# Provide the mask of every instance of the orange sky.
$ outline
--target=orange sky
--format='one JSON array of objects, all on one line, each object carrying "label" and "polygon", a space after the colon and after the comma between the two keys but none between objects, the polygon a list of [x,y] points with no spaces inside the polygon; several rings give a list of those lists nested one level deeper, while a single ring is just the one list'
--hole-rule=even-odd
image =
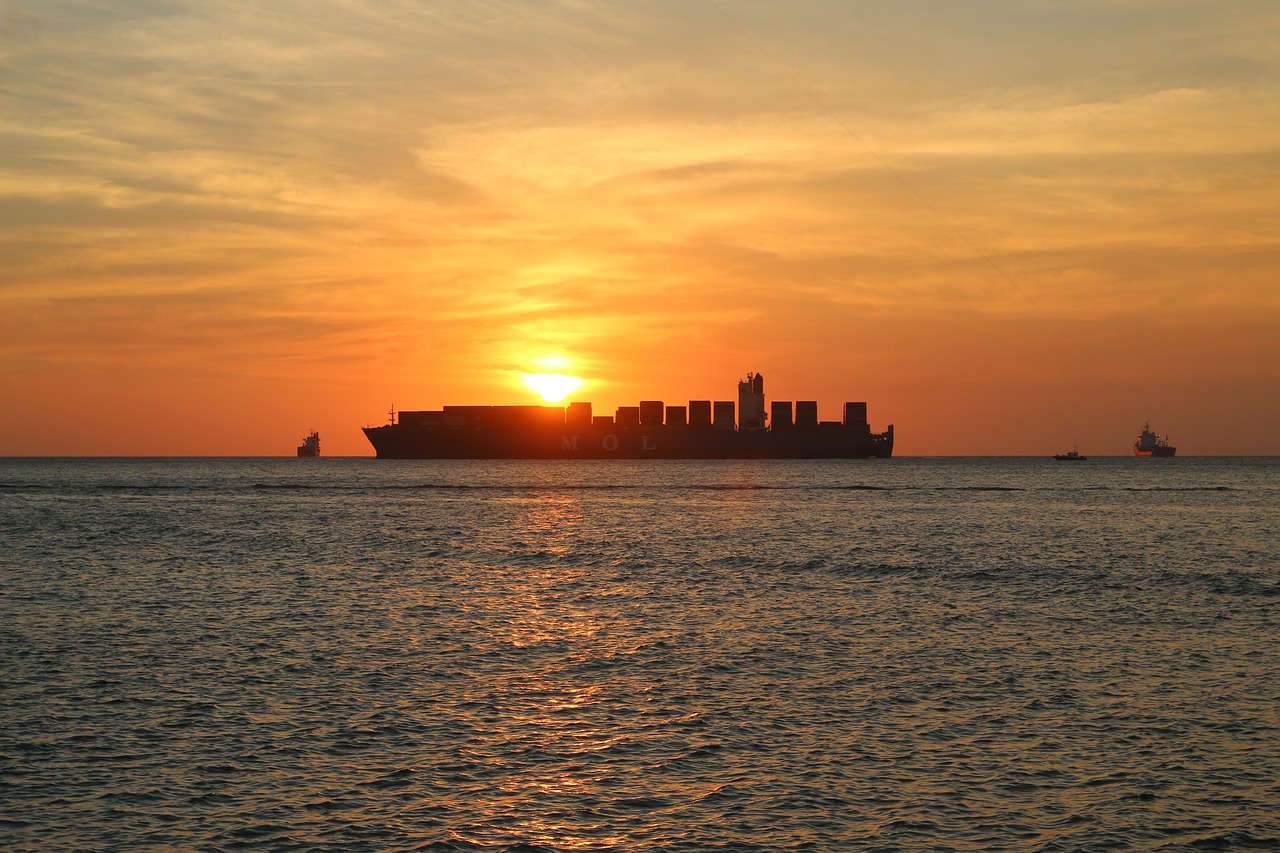
[{"label": "orange sky", "polygon": [[818,399],[822,418],[837,418],[843,400],[867,400],[873,428],[896,424],[898,454],[1126,454],[1145,420],[1187,454],[1280,454],[1280,4],[1124,0],[1049,3],[670,0],[647,2],[316,2],[259,8],[227,0],[0,5],[0,455],[288,455],[309,429],[320,430],[325,455],[372,454],[358,427],[385,421],[387,409],[538,401],[519,379],[550,354],[567,360],[599,414],[644,400],[732,399],[746,371],[763,372],[769,399]]}]

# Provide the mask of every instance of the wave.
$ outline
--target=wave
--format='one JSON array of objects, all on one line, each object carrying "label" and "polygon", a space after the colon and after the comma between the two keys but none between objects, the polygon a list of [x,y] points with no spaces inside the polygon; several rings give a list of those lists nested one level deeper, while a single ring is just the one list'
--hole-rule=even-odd
[{"label": "wave", "polygon": [[1139,492],[1224,492],[1239,491],[1234,487],[1222,485],[1210,486],[1133,486],[1113,487],[1116,491]]}]

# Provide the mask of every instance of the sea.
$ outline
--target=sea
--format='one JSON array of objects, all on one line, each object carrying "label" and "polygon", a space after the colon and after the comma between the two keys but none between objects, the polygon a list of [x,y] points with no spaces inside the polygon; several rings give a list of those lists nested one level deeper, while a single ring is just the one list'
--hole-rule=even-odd
[{"label": "sea", "polygon": [[8,851],[1128,851],[1278,849],[1280,833],[1280,458],[1098,458],[1068,463],[1045,458],[910,458],[821,461],[393,461],[368,458],[3,459],[0,469],[0,849]]}]

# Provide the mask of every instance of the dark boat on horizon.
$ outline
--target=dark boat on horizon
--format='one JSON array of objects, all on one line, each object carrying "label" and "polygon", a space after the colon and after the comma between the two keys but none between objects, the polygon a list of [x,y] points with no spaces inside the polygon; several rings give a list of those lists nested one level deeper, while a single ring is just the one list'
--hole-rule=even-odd
[{"label": "dark boat on horizon", "polygon": [[1077,448],[1065,453],[1059,454],[1055,454],[1053,458],[1059,461],[1087,461],[1088,457],[1080,454]]},{"label": "dark boat on horizon", "polygon": [[1168,436],[1160,436],[1150,431],[1148,421],[1134,443],[1134,455],[1140,457],[1162,457],[1167,458],[1175,456],[1177,448],[1168,444]]},{"label": "dark boat on horizon", "polygon": [[750,374],[738,384],[737,410],[733,401],[694,400],[686,406],[667,406],[661,401],[650,400],[618,408],[613,416],[593,416],[591,402],[574,402],[566,406],[445,406],[441,410],[400,412],[398,422],[394,410],[388,425],[362,428],[380,459],[835,459],[892,458],[893,424],[881,433],[871,433],[865,402],[844,402],[842,421],[818,421],[816,401],[785,402],[772,402],[766,415],[762,374]]},{"label": "dark boat on horizon", "polygon": [[316,458],[320,456],[320,448],[318,432],[312,431],[297,448],[297,456],[301,458]]}]

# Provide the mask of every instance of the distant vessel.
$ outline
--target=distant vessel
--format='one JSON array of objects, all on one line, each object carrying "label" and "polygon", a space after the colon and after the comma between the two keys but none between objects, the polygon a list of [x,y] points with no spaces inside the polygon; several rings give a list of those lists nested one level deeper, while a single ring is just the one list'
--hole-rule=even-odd
[{"label": "distant vessel", "polygon": [[318,432],[312,431],[297,448],[297,457],[315,458],[320,456],[320,448]]},{"label": "distant vessel", "polygon": [[1134,455],[1141,457],[1174,457],[1176,453],[1176,447],[1169,445],[1167,435],[1162,437],[1150,431],[1148,421],[1134,443]]},{"label": "distant vessel", "polygon": [[727,401],[691,400],[687,406],[666,406],[660,401],[650,400],[618,408],[614,416],[593,416],[590,402],[574,402],[565,407],[535,406],[445,406],[442,410],[400,412],[398,422],[393,408],[390,424],[362,429],[380,458],[401,459],[748,459],[891,458],[893,447],[893,425],[881,433],[871,433],[865,402],[844,402],[842,421],[818,422],[817,401],[782,402],[773,402],[766,413],[762,374],[750,374],[738,384],[738,403]]},{"label": "distant vessel", "polygon": [[1079,453],[1078,448],[1077,448],[1062,454],[1056,454],[1053,458],[1060,461],[1087,461],[1088,456],[1084,456]]}]

